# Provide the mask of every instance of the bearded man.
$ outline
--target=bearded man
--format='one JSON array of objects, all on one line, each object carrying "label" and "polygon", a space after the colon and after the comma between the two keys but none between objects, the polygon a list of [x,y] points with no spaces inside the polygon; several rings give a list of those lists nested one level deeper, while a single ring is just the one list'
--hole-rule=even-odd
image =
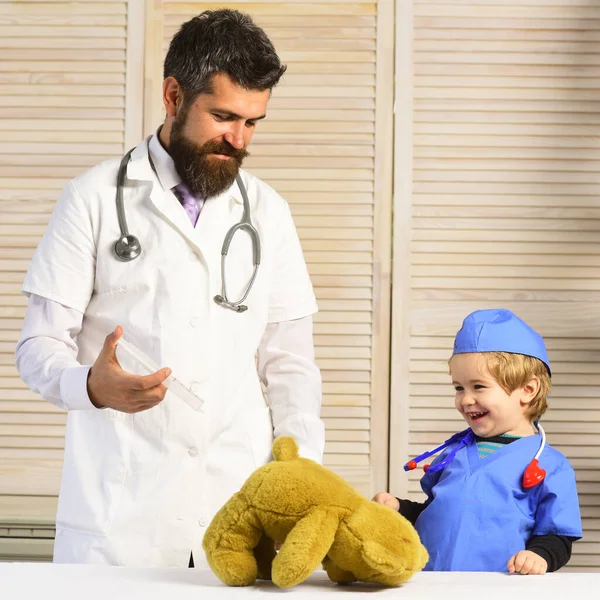
[{"label": "bearded man", "polygon": [[[30,388],[61,409],[68,411],[63,472],[56,521],[55,562],[167,567],[189,567],[203,560],[202,537],[213,515],[256,468],[269,461],[273,437],[293,435],[303,456],[321,461],[324,444],[324,427],[320,418],[321,379],[314,355],[312,318],[317,305],[288,204],[269,186],[240,168],[257,125],[266,115],[271,91],[285,71],[267,35],[247,15],[231,10],[206,11],[183,25],[171,42],[165,61],[162,92],[166,118],[156,133],[122,157],[101,163],[66,184],[30,266],[22,290],[30,299],[15,357],[19,373]],[[122,335],[162,367],[152,374],[116,348]],[[203,410],[195,411],[167,388],[170,372],[203,401]]]}]

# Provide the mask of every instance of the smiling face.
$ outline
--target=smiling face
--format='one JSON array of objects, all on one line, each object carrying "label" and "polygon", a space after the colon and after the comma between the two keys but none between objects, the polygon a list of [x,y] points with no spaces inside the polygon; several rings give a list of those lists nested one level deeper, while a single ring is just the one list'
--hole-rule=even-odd
[{"label": "smiling face", "polygon": [[520,436],[533,435],[535,431],[530,419],[526,413],[527,407],[537,393],[539,386],[539,380],[535,378],[510,393],[503,389],[491,375],[487,367],[485,354],[481,353],[455,354],[450,361],[450,370],[455,391],[455,406],[476,435],[487,438],[505,434]]}]

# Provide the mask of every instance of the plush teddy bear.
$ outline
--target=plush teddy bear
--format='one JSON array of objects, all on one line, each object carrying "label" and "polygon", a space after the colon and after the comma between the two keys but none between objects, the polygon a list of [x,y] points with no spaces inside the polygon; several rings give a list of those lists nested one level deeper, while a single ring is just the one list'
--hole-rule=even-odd
[{"label": "plush teddy bear", "polygon": [[[206,532],[203,543],[209,566],[224,583],[233,586],[249,586],[258,579],[271,579],[278,587],[290,587],[302,582],[322,563],[330,579],[341,584],[355,581],[374,582],[385,585],[396,585],[405,581],[425,566],[429,556],[412,525],[398,513],[387,507],[368,500],[357,492],[341,477],[311,460],[298,457],[298,445],[292,437],[282,437],[275,440],[273,447],[274,461],[256,470],[234,496],[216,514]],[[274,548],[274,539],[283,542],[278,554]]]}]

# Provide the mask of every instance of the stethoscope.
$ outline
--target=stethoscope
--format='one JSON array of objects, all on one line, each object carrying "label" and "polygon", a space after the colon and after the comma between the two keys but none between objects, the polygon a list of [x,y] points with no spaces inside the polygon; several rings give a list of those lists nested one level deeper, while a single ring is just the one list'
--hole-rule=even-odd
[{"label": "stethoscope", "polygon": [[[259,233],[252,224],[251,220],[250,205],[246,189],[238,172],[236,180],[243,199],[243,215],[241,221],[231,227],[226,233],[221,250],[221,267],[222,293],[214,297],[215,303],[239,313],[245,312],[249,307],[243,304],[250,293],[256,277],[261,258],[261,249]],[[227,294],[225,270],[225,262],[234,234],[240,230],[246,230],[251,238],[253,253],[253,273],[242,297],[237,301],[230,301]],[[117,259],[124,262],[131,262],[140,256],[142,248],[139,239],[135,236],[129,233],[125,213],[123,199],[123,190],[127,173],[127,167],[133,148],[121,160],[117,176],[116,205],[119,224],[121,235],[114,245],[115,254]],[[152,169],[157,173],[149,152],[148,156]]]},{"label": "stethoscope", "polygon": [[[469,428],[455,434],[442,444],[416,457],[404,465],[404,471],[414,470],[419,462],[431,456],[436,454],[445,448],[456,443],[456,445],[443,459],[433,466],[428,464],[423,467],[424,473],[434,473],[442,470],[452,461],[457,453],[465,446],[472,442],[475,438],[473,431]],[[537,485],[543,481],[547,472],[539,466],[539,458],[546,444],[546,435],[542,426],[537,422],[535,424],[541,435],[541,441],[540,446],[536,454],[523,473],[522,483],[524,488],[531,488]]]}]

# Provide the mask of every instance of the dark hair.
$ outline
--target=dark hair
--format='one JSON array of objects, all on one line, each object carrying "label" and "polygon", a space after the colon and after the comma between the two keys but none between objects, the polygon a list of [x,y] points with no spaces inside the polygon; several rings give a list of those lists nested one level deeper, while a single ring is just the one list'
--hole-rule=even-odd
[{"label": "dark hair", "polygon": [[219,72],[228,75],[233,82],[248,90],[261,91],[273,88],[286,70],[286,66],[282,64],[270,40],[264,31],[254,23],[250,16],[235,10],[222,9],[205,11],[182,25],[171,41],[164,65],[164,78],[173,76],[182,87],[186,104],[194,100],[200,93],[212,93],[212,77]]}]

